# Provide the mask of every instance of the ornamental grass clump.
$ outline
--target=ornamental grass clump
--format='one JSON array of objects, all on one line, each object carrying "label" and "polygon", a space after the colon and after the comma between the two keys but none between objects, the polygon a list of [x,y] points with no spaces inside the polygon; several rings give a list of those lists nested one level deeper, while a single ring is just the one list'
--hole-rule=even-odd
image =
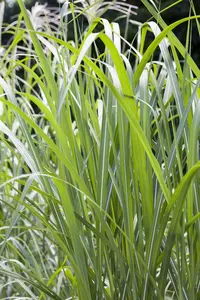
[{"label": "ornamental grass clump", "polygon": [[[135,44],[128,41],[121,35],[119,24],[98,16],[88,20],[88,29],[82,28],[79,22],[80,8],[72,4],[68,8],[71,12],[75,35],[73,40],[68,40],[66,33],[71,21],[66,20],[66,12],[64,8],[60,16],[60,23],[53,24],[48,18],[48,8],[44,7],[45,26],[35,26],[22,1],[18,0],[21,11],[18,22],[7,28],[7,33],[11,34],[10,44],[6,45],[1,55],[0,88],[0,171],[0,295],[1,299],[78,299],[82,300],[99,299],[199,299],[200,291],[199,267],[200,225],[199,129],[200,125],[200,71],[187,50],[191,37],[189,33],[192,20],[198,21],[198,16],[190,16],[167,27],[156,7],[142,0],[154,18],[143,24],[137,23]],[[188,30],[185,48],[171,30],[188,22]],[[154,40],[146,48],[146,37],[149,30],[154,36]],[[129,15],[130,27],[136,24]],[[98,47],[100,40],[101,52]]]}]

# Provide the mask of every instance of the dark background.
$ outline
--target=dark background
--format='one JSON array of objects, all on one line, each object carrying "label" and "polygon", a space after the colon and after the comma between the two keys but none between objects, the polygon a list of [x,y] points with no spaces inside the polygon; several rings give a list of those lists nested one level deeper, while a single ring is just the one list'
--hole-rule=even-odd
[{"label": "dark background", "polygon": [[[184,0],[169,9],[161,14],[166,23],[170,24],[178,20],[188,16],[190,13],[190,6],[191,0]],[[192,21],[191,40],[191,53],[193,58],[200,68],[200,38],[198,28],[195,20]],[[134,19],[138,21],[143,22],[147,21],[151,16],[140,0],[127,0],[124,2],[135,5],[139,7],[137,16],[134,16]],[[19,8],[17,3],[12,7],[6,6],[4,17],[4,23],[11,23],[13,16],[19,13]],[[184,45],[186,41],[187,22],[177,27],[174,32]],[[173,0],[162,0],[160,1],[156,1],[160,3],[160,9],[164,9],[174,2]],[[46,0],[40,0],[39,3],[43,4],[47,2],[50,7],[59,6],[56,0],[52,0],[44,1]],[[105,17],[112,21],[117,17],[117,13],[113,11],[107,12]],[[193,0],[194,7],[197,15],[200,15],[200,0]],[[134,28],[130,28],[128,35],[129,42],[133,38],[134,34]],[[34,5],[36,1],[29,0],[29,2],[26,2],[26,7],[30,9],[32,5]],[[121,21],[120,27],[121,29],[125,28],[125,19]],[[148,43],[150,43],[153,37],[153,36],[149,35],[149,39]],[[136,28],[135,31],[136,34]]]}]

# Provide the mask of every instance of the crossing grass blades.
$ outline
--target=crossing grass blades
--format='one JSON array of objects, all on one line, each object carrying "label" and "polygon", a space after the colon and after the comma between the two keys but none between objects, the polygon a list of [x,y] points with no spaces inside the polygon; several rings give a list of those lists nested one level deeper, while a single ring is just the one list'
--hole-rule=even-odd
[{"label": "crossing grass blades", "polygon": [[[9,44],[1,45],[0,92],[0,208],[0,299],[78,299],[82,300],[101,299],[199,299],[200,291],[199,269],[200,265],[200,184],[199,139],[200,117],[200,71],[188,52],[191,39],[190,28],[192,21],[200,22],[197,15],[189,16],[167,27],[154,1],[142,1],[152,15],[152,19],[144,24],[136,23],[132,14],[137,11],[116,2],[114,7],[120,10],[129,27],[134,26],[137,34],[133,36],[133,43],[122,36],[117,21],[111,23],[101,15],[103,3],[86,3],[82,6],[65,2],[54,25],[47,7],[36,7],[30,12],[26,10],[22,0],[18,0],[21,11],[17,21],[4,29],[2,24],[1,35],[8,31],[12,37]],[[173,33],[173,29],[185,23],[189,24],[186,45],[182,45]],[[153,42],[146,48],[146,35],[149,30],[154,36]],[[78,18],[84,14],[88,26],[82,28]],[[70,40],[68,29],[73,24],[74,37]],[[152,58],[155,51],[159,51],[159,59]],[[98,50],[98,40],[104,49]],[[37,18],[42,8],[44,14]]]}]

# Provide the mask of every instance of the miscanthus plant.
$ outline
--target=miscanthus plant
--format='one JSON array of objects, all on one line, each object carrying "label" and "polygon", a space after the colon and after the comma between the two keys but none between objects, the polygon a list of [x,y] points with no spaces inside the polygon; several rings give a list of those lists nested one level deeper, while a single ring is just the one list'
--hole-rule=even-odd
[{"label": "miscanthus plant", "polygon": [[[12,36],[8,45],[1,45],[0,78],[0,226],[0,299],[78,299],[82,300],[99,299],[121,300],[126,299],[176,299],[183,300],[200,299],[200,221],[199,133],[200,123],[200,71],[189,53],[191,21],[195,19],[198,24],[198,16],[189,17],[167,26],[162,19],[156,6],[142,0],[154,18],[145,24],[137,24],[137,34],[134,38],[135,43],[129,43],[120,33],[120,28],[117,22],[110,23],[92,10],[94,18],[87,15],[87,9],[65,4],[58,19],[49,15],[46,8],[36,9],[34,15],[26,10],[23,2],[19,0],[21,11],[17,22],[4,29]],[[188,26],[185,48],[178,40],[171,30],[187,22]],[[67,40],[67,30],[72,22],[74,30],[74,40]],[[83,13],[88,24],[82,32],[79,17]],[[146,36],[149,31],[155,38],[146,49]],[[135,22],[127,14],[128,26],[136,26]],[[72,17],[68,18],[70,10]]]}]

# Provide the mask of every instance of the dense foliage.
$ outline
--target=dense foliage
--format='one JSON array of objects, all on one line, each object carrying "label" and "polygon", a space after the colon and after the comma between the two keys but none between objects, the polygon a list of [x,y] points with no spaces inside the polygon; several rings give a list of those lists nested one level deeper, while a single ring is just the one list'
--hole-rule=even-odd
[{"label": "dense foliage", "polygon": [[[0,19],[1,35],[9,35],[9,42],[1,45],[0,54],[0,171],[0,299],[78,299],[82,300],[165,299],[200,299],[200,172],[199,151],[200,117],[200,71],[190,55],[191,36],[190,31],[192,19],[199,26],[198,15],[189,16],[167,26],[159,13],[156,1],[141,0],[153,17],[146,23],[135,22],[133,17],[137,10],[123,3],[112,3],[112,9],[118,9],[127,26],[122,35],[117,20],[111,23],[101,15],[111,6],[102,2],[82,2],[82,6],[66,2],[60,12],[37,4],[31,11],[27,11],[22,0],[18,0],[21,11],[16,21],[4,28]],[[184,47],[171,30],[187,23],[186,43]],[[137,33],[132,38],[132,42],[127,42],[127,31],[132,25]],[[149,33],[155,37],[152,43],[147,46],[146,38]],[[73,24],[74,39],[69,39],[68,28]],[[88,27],[82,26],[83,16],[87,21]],[[0,2],[1,12],[4,8],[4,2]]]}]

